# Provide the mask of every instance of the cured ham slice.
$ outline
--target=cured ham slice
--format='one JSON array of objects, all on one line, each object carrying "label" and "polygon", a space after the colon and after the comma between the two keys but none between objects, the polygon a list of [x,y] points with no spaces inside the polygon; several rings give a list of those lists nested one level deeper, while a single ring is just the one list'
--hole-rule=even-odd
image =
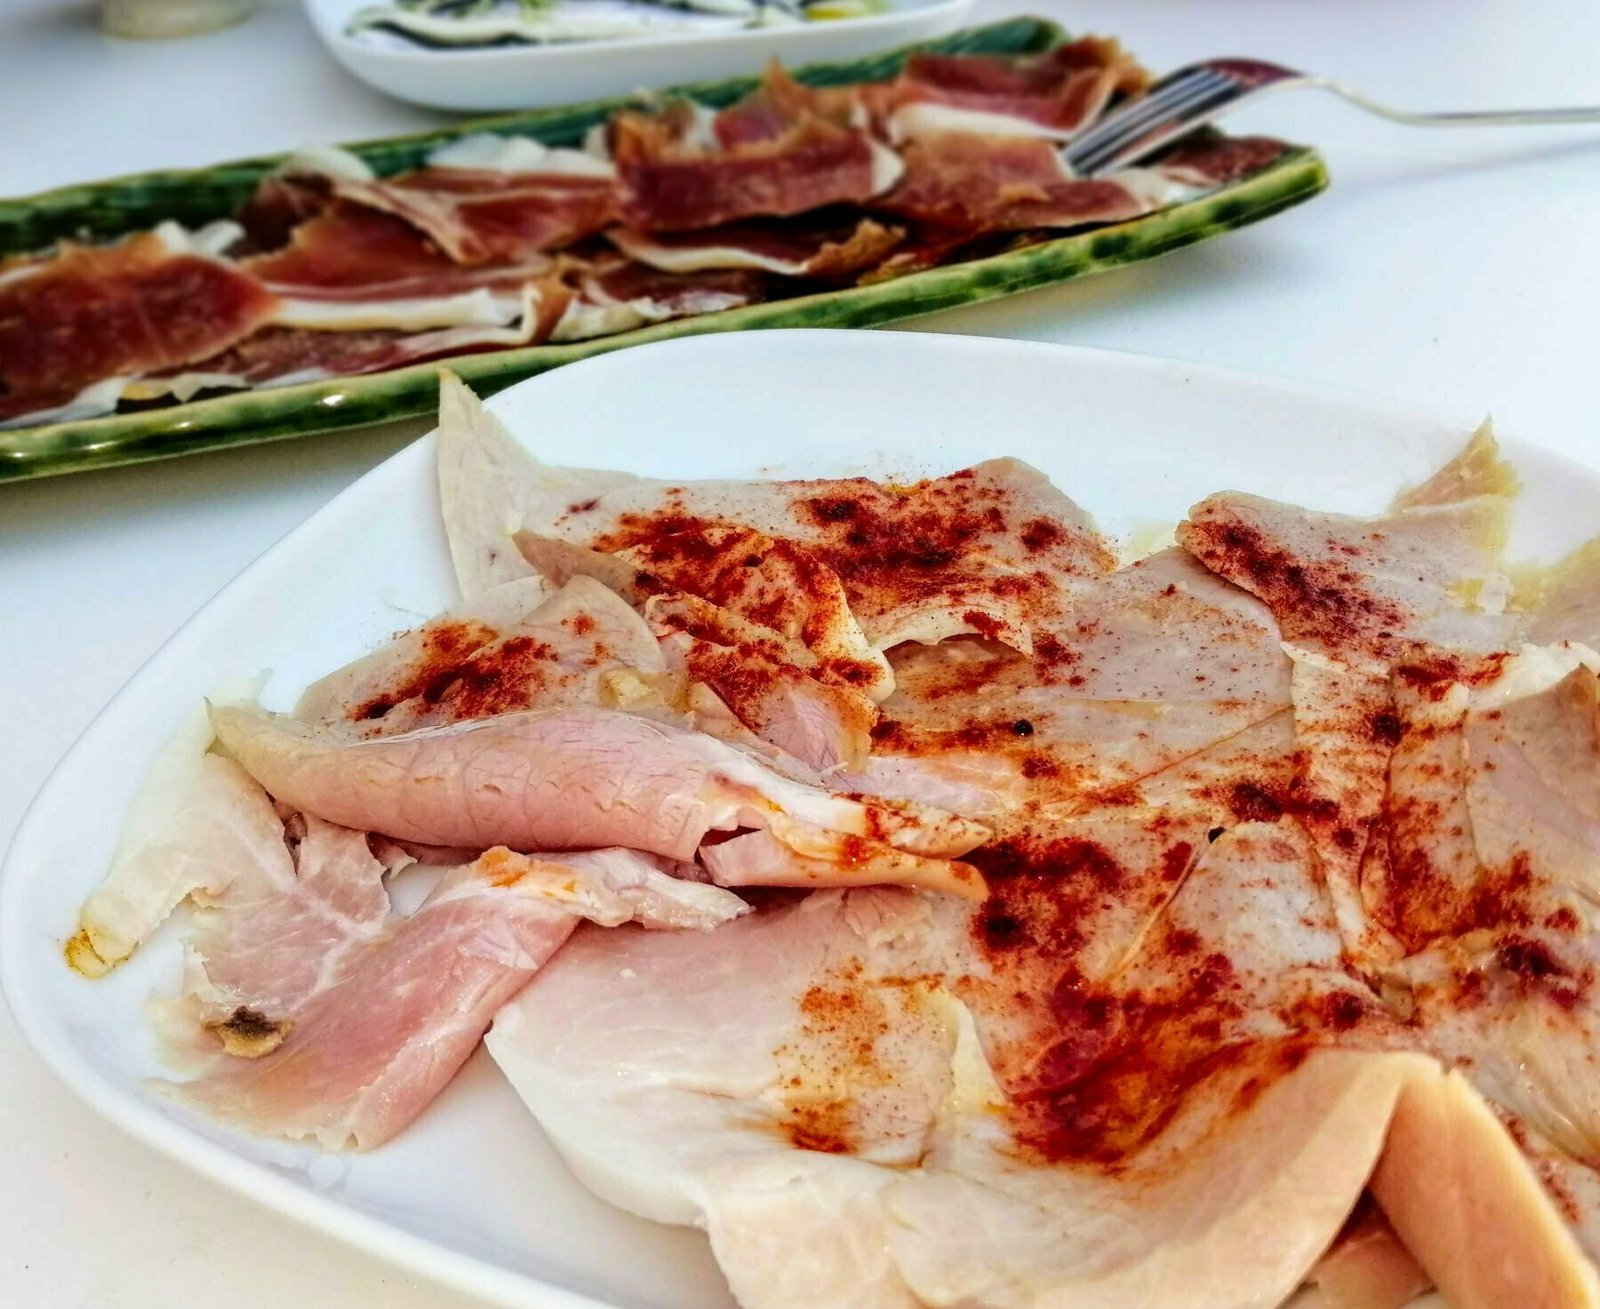
[{"label": "cured ham slice", "polygon": [[572,276],[577,293],[566,306],[552,333],[553,340],[581,340],[620,332],[672,319],[722,311],[768,299],[768,278],[759,270],[739,268],[680,274],[662,271],[631,259],[602,256],[579,267]]},{"label": "cured ham slice", "polygon": [[1067,140],[1098,117],[1114,96],[1139,93],[1149,82],[1148,74],[1112,40],[1090,37],[1071,42],[1042,55],[1009,58],[917,52],[909,57],[893,89],[894,110],[888,121],[891,139],[898,140],[933,132],[963,131],[976,135],[1036,135]]},{"label": "cured ham slice", "polygon": [[1290,148],[1283,142],[1267,137],[1228,137],[1200,134],[1188,139],[1161,155],[1157,167],[1162,174],[1174,181],[1208,189],[1249,176],[1272,164]]},{"label": "cured ham slice", "polygon": [[890,188],[901,170],[897,157],[865,133],[807,114],[779,135],[711,150],[687,135],[682,115],[666,114],[652,117],[626,112],[611,120],[610,143],[620,182],[619,216],[629,226],[662,233],[707,228],[747,218],[796,214],[833,204],[864,201]]},{"label": "cured ham slice", "polygon": [[506,173],[497,171],[429,167],[382,182],[356,183],[337,179],[333,192],[346,200],[398,216],[438,245],[455,262],[467,265],[524,262],[541,253],[559,249],[600,231],[616,217],[616,187],[609,170],[598,173]]},{"label": "cured ham slice", "polygon": [[211,254],[194,253],[175,227],[171,232],[143,234],[103,248],[65,244],[54,257],[12,269],[0,280],[0,421],[64,404],[88,385],[110,378],[195,364],[242,339],[270,320],[280,307],[273,293],[256,279]]},{"label": "cured ham slice", "polygon": [[602,229],[615,215],[614,171],[607,161],[579,151],[550,149],[525,138],[480,135],[466,137],[433,154],[422,168],[379,180],[361,160],[343,151],[324,150],[296,155],[265,183],[252,207],[255,230],[268,234],[284,230],[286,220],[309,209],[308,192],[397,217],[458,265],[525,263],[536,255],[565,246]]},{"label": "cured ham slice", "polygon": [[841,221],[802,225],[755,220],[692,233],[650,233],[628,228],[613,228],[606,234],[609,240],[631,258],[655,268],[673,273],[691,273],[717,269],[754,269],[788,277],[836,279],[855,275],[880,263],[901,240],[902,230],[864,218],[847,218]]},{"label": "cured ham slice", "polygon": [[891,491],[863,477],[828,481],[663,483],[623,473],[548,467],[492,422],[477,418],[470,392],[453,392],[440,430],[441,493],[453,557],[464,588],[476,584],[489,558],[497,579],[518,568],[505,556],[508,523],[540,537],[606,552],[693,542],[697,534],[737,526],[799,547],[842,580],[851,610],[870,643],[881,650],[906,641],[936,642],[963,633],[982,634],[1030,651],[1033,629],[1054,620],[1067,600],[1113,568],[1113,556],[1082,511],[1027,464],[1005,459]]},{"label": "cured ham slice", "polygon": [[358,297],[369,299],[417,299],[484,288],[514,287],[551,269],[553,261],[540,255],[520,265],[473,270],[461,268],[401,218],[351,205],[338,205],[295,228],[290,243],[281,250],[248,258],[244,264],[256,277],[296,298]]},{"label": "cured ham slice", "polygon": [[213,724],[226,749],[280,801],[339,825],[430,845],[477,848],[500,844],[522,849],[568,849],[618,845],[686,860],[693,858],[708,833],[746,827],[767,829],[783,844],[806,854],[822,839],[855,838],[839,848],[840,861],[857,864],[883,845],[932,858],[916,870],[919,882],[967,895],[982,895],[981,878],[949,858],[966,853],[988,836],[985,828],[937,811],[851,800],[781,778],[749,756],[707,736],[634,714],[590,708],[515,713],[372,740],[237,706],[212,709]]},{"label": "cured ham slice", "polygon": [[1148,211],[1149,205],[1141,196],[1115,179],[1073,178],[1052,142],[1028,137],[986,137],[961,132],[921,136],[900,149],[906,170],[893,189],[869,202],[872,209],[932,226],[970,234],[1038,228],[1066,228],[1131,219]]}]

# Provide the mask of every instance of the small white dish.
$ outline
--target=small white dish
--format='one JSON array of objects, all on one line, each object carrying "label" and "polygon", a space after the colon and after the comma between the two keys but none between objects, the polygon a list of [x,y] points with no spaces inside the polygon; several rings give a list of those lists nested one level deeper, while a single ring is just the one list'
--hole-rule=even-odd
[{"label": "small white dish", "polygon": [[[390,1144],[367,1155],[336,1156],[241,1134],[192,1117],[145,1086],[158,1071],[143,1010],[147,995],[176,987],[181,963],[176,932],[164,931],[110,977],[91,982],[68,970],[61,953],[83,899],[104,873],[126,808],[159,746],[210,687],[271,668],[268,703],[286,707],[307,682],[438,610],[453,598],[452,574],[438,516],[431,437],[422,439],[360,480],[253,564],[191,620],[119,693],[57,767],[23,821],[0,876],[0,980],[26,1038],[83,1101],[142,1141],[298,1220],[456,1288],[519,1309],[725,1309],[731,1303],[702,1236],[625,1216],[592,1197],[571,1177],[502,1077],[480,1053],[428,1113]],[[1007,453],[1036,463],[1126,545],[1148,545],[1204,494],[1230,487],[1339,511],[1370,512],[1431,471],[1464,443],[1474,419],[1419,416],[1362,396],[1165,360],[1035,343],[917,333],[783,331],[691,337],[597,357],[519,384],[491,399],[490,408],[546,458],[669,478],[932,474]],[[1517,504],[1512,557],[1553,558],[1593,534],[1600,474],[1533,446],[1506,441],[1524,488]]]},{"label": "small white dish", "polygon": [[348,36],[344,28],[353,14],[374,0],[305,0],[306,15],[330,52],[353,75],[395,98],[437,108],[478,112],[550,107],[687,82],[757,74],[771,56],[790,67],[812,62],[842,60],[941,35],[959,27],[974,0],[889,0],[886,13],[859,18],[696,36],[460,50],[410,48]]}]

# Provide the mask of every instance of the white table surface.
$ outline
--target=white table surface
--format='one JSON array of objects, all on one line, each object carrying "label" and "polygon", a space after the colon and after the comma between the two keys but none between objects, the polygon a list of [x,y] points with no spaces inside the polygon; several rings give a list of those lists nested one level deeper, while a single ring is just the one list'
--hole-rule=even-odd
[{"label": "white table surface", "polygon": [[[1329,194],[1266,224],[1143,267],[927,319],[918,328],[1090,344],[1334,382],[1473,419],[1491,411],[1502,430],[1599,461],[1600,128],[1430,133],[1394,128],[1307,93],[1254,108],[1235,122],[1323,146],[1335,180]],[[0,843],[6,842],[44,776],[91,716],[179,624],[241,567],[327,499],[428,425],[417,423],[0,489]],[[94,1118],[35,1059],[0,1006],[0,1305],[31,1309],[208,1307],[440,1309],[462,1298],[397,1272],[190,1175]],[[100,176],[417,129],[437,116],[384,99],[344,75],[319,48],[292,0],[268,0],[246,25],[197,39],[144,44],[102,37],[86,0],[0,0],[0,193],[18,194]],[[1329,73],[1400,105],[1442,108],[1600,102],[1600,8],[1590,0],[1338,0],[1037,0],[1030,6],[1078,30],[1114,32],[1157,70],[1210,54],[1253,54]],[[1019,11],[1023,4],[979,0],[978,19]]]}]

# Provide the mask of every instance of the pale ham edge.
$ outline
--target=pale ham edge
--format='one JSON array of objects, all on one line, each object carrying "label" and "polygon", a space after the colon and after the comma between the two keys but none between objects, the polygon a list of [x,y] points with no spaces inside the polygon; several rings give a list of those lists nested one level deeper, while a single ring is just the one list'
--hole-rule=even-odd
[{"label": "pale ham edge", "polygon": [[431,168],[500,172],[512,175],[519,174],[614,177],[617,170],[609,160],[589,151],[547,147],[531,138],[480,132],[461,137],[429,154],[425,162]]},{"label": "pale ham edge", "polygon": [[1432,1283],[1372,1201],[1365,1199],[1327,1254],[1321,1258],[1307,1279],[1307,1293],[1292,1303],[1292,1309],[1401,1309],[1432,1288]]},{"label": "pale ham edge", "polygon": [[[788,822],[862,840],[852,857],[863,857],[877,841],[911,853],[947,858],[962,855],[988,839],[988,828],[940,811],[859,801],[800,784],[772,772],[752,757],[713,738],[635,713],[584,707],[527,711],[368,740],[236,704],[210,711],[218,738],[252,776],[280,801],[338,825],[431,845],[558,850],[620,845],[687,861],[709,832],[764,827],[785,840]],[[631,765],[620,779],[614,772],[619,758]]]},{"label": "pale ham edge", "polygon": [[1401,1096],[1384,1153],[1371,1180],[1371,1189],[1398,1235],[1455,1309],[1585,1309],[1600,1303],[1600,1278],[1500,1121],[1460,1072],[1412,1080]]}]

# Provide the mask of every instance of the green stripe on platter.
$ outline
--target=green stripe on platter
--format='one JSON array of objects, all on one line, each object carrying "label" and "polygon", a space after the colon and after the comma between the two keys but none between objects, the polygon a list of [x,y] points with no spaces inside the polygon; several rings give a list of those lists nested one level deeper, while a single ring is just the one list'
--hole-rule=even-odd
[{"label": "green stripe on platter", "polygon": [[[1203,197],[1139,219],[1066,236],[992,257],[943,266],[889,281],[677,320],[591,341],[461,356],[448,365],[484,395],[560,365],[627,346],[710,332],[805,327],[870,327],[1069,280],[1151,258],[1263,219],[1314,196],[1328,184],[1325,166],[1315,151],[1295,148],[1262,172]],[[439,361],[384,373],[225,396],[170,408],[39,428],[0,431],[0,481],[25,479],[350,428],[431,413],[436,404]]]}]

